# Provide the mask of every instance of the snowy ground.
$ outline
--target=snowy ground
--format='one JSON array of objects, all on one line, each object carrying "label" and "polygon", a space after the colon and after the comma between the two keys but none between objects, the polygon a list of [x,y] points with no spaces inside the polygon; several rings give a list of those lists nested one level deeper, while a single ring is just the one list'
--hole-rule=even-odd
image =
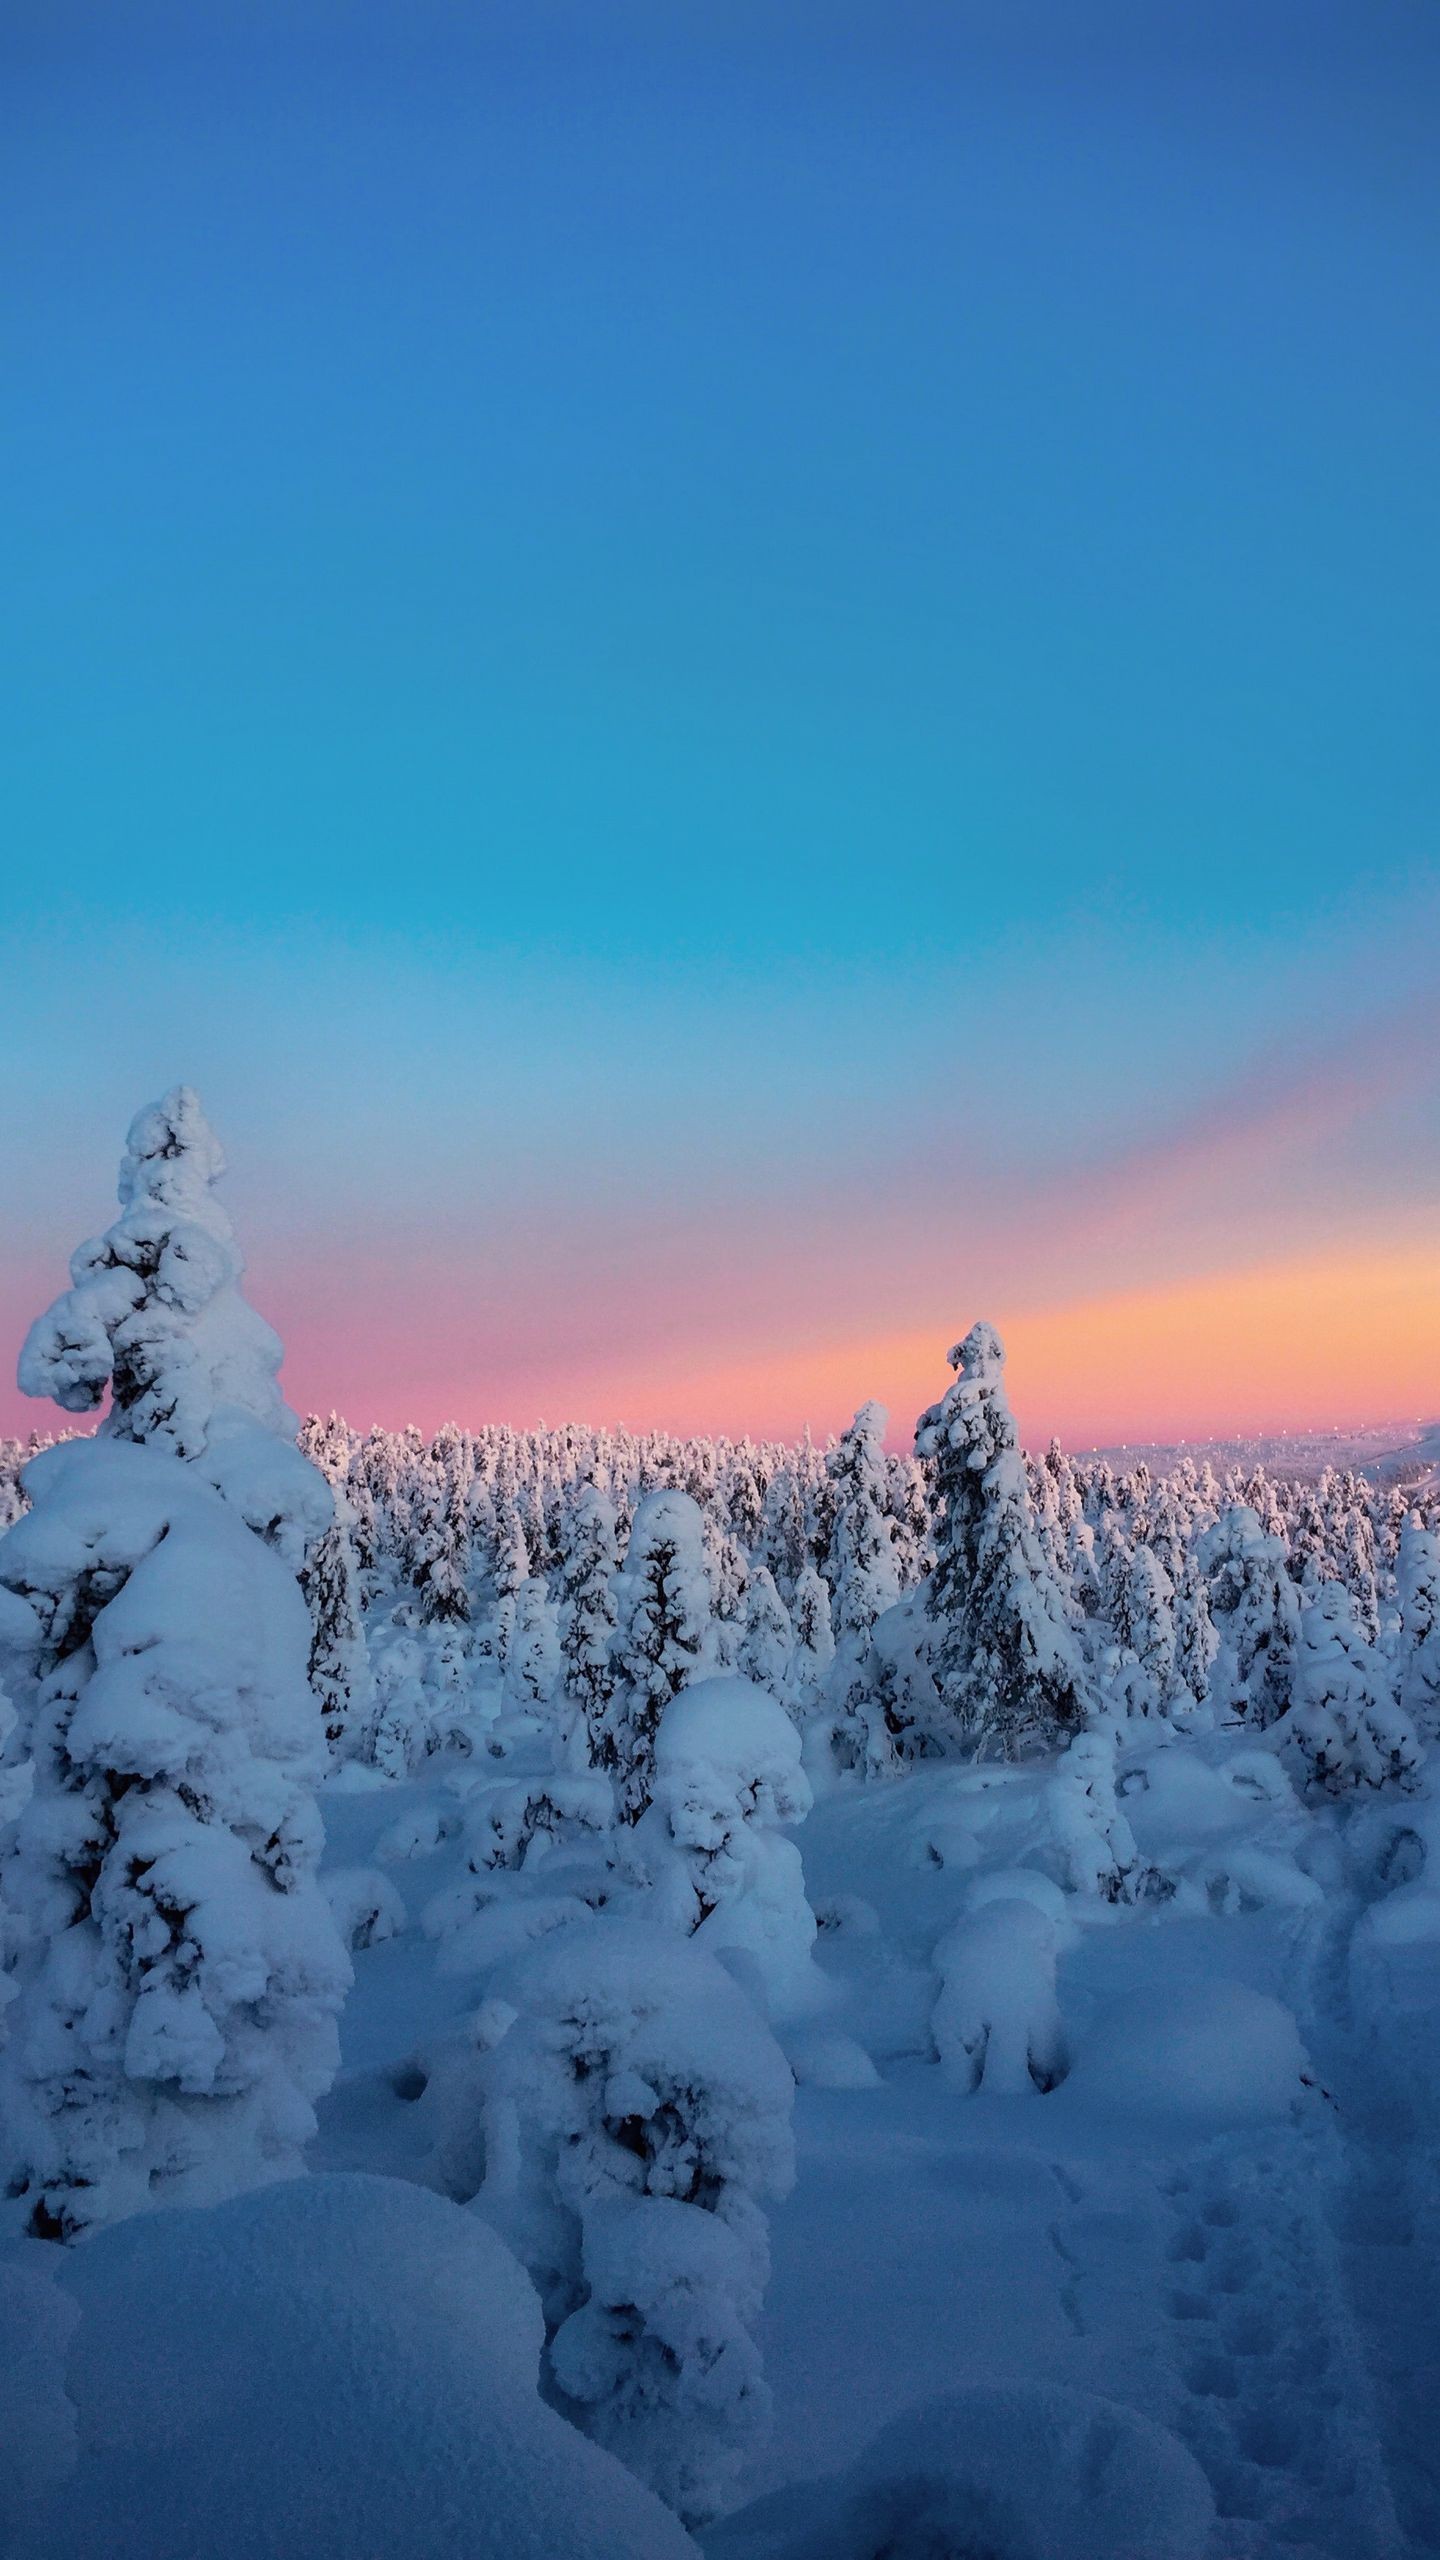
[{"label": "snowy ground", "polygon": [[[934,1945],[994,1874],[1055,1872],[1043,1769],[924,1772],[824,1799],[798,1833],[833,2001],[799,2058],[797,2185],[771,2216],[773,2275],[761,2334],[776,2424],[745,2485],[751,2505],[706,2535],[716,2560],[854,2560],[1083,2551],[1111,2560],[1206,2552],[1210,2559],[1414,2560],[1440,2551],[1440,1900],[1418,1882],[1414,1805],[1331,1823],[1267,1793],[1255,1748],[1215,1736],[1132,1753],[1124,1803],[1143,1852],[1180,1890],[1139,1911],[1076,1896],[1058,1980],[1069,2073],[1048,2095],[963,2095],[933,2060]],[[411,1813],[424,1824],[472,1774],[459,1762],[416,1785],[327,1794],[329,1866],[377,1864],[403,1895],[410,1926],[357,1956],[340,2080],[324,2108],[315,2166],[426,2176],[434,2134],[425,2077],[480,1989],[421,1930],[421,1913],[461,1869],[457,1840],[404,1860],[384,1852]],[[971,2525],[927,2509],[924,2405],[961,2394],[932,2430],[951,2458],[973,2432]],[[994,2524],[984,2526],[986,2438],[1014,2443],[1026,2406],[1037,2409],[1045,2458],[1030,2485],[1008,2476]],[[831,2507],[814,2484],[847,2468],[891,2420],[898,2435]],[[1091,2469],[1123,2458],[1135,2474],[1109,2525]],[[1166,2432],[1115,2448],[1115,2403]],[[872,2086],[817,2085],[866,2073],[835,2064],[858,2046],[874,2061]]]}]

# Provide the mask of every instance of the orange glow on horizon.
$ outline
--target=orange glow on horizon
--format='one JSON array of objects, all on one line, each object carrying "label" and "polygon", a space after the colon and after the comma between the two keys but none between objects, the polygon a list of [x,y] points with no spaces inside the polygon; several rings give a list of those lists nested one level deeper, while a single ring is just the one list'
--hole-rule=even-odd
[{"label": "orange glow on horizon", "polygon": [[906,1445],[912,1418],[944,1389],[947,1344],[982,1313],[996,1321],[1006,1343],[1009,1386],[1023,1433],[1033,1444],[1054,1432],[1072,1446],[1222,1437],[1242,1432],[1353,1426],[1440,1412],[1440,1257],[1430,1247],[1383,1254],[1312,1257],[1030,1310],[959,1305],[952,1319],[890,1335],[773,1347],[763,1357],[701,1367],[670,1356],[662,1365],[574,1380],[578,1419],[793,1438],[807,1421],[823,1437],[871,1394],[889,1406],[894,1444]]}]

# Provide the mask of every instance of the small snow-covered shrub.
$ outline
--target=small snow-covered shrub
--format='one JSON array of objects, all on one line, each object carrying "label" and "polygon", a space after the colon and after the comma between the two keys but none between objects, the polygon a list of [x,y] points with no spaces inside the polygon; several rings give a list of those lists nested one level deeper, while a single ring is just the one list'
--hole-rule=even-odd
[{"label": "small snow-covered shrub", "polygon": [[[551,2330],[553,2379],[586,2425],[689,2514],[707,2513],[722,2502],[765,2417],[765,2397],[749,2336],[769,2261],[762,2201],[786,2193],[793,2173],[790,2125],[792,2074],[767,2028],[729,1974],[692,1944],[660,1935],[639,1920],[605,1915],[565,1929],[530,1951],[496,1980],[495,1995],[517,2014],[476,2072],[476,2100],[483,2107],[487,2172],[480,2203],[535,2276]],[[634,2213],[645,2199],[665,2199],[678,2210],[662,2216]],[[724,2236],[699,2228],[714,2217]]]},{"label": "small snow-covered shrub", "polygon": [[964,1916],[936,1947],[932,1961],[942,1984],[932,2015],[932,2033],[946,2079],[967,2094],[983,2088],[998,2096],[1050,2091],[1066,2076],[1067,2050],[1056,1995],[1057,1925],[1030,1900],[1011,1899],[984,1903]]},{"label": "small snow-covered shrub", "polygon": [[562,2325],[551,2343],[550,2364],[557,2385],[595,2440],[610,2449],[680,2514],[698,2518],[718,2503],[740,2450],[758,2441],[768,2421],[770,2402],[752,2329],[760,2314],[762,2293],[753,2249],[716,2214],[671,2196],[645,2196],[634,2202],[596,2206],[586,2218],[582,2259],[587,2298]]},{"label": "small snow-covered shrub", "polygon": [[473,1871],[531,1868],[557,1844],[596,1841],[608,1834],[614,1822],[614,1797],[610,1782],[598,1772],[559,1772],[481,1791],[467,1822],[467,1858]]},{"label": "small snow-covered shrub", "polygon": [[777,2015],[814,2002],[824,1988],[812,1965],[816,1925],[805,1896],[802,1861],[796,1845],[780,1836],[780,1826],[801,1820],[811,1807],[811,1789],[801,1765],[801,1742],[792,1721],[770,1694],[744,1679],[719,1677],[684,1690],[665,1711],[656,1736],[653,1803],[636,1829],[627,1866],[651,1885],[666,1923],[699,1936],[708,1951],[741,1950],[755,1962],[768,2001]]},{"label": "small snow-covered shrub", "polygon": [[460,1831],[462,1817],[458,1806],[428,1802],[401,1813],[384,1830],[376,1843],[375,1855],[387,1863],[399,1863],[433,1855]]},{"label": "small snow-covered shrub", "polygon": [[397,1936],[407,1925],[404,1904],[394,1885],[374,1868],[354,1867],[328,1871],[320,1880],[342,1942],[352,1951],[366,1948]]},{"label": "small snow-covered shrub", "polygon": [[1072,1891],[1095,1895],[1113,1904],[1157,1898],[1164,1888],[1156,1870],[1143,1864],[1131,1828],[1116,1798],[1116,1746],[1112,1735],[1098,1729],[1073,1738],[1046,1789],[1051,1828]]}]

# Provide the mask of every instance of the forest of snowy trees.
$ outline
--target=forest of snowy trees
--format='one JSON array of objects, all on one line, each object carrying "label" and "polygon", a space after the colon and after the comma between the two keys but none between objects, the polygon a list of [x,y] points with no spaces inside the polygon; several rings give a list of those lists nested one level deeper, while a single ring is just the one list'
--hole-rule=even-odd
[{"label": "forest of snowy trees", "polygon": [[[241,1295],[243,1261],[215,1188],[224,1160],[194,1096],[181,1087],[135,1120],[121,1168],[119,1217],[72,1259],[72,1286],[31,1329],[21,1384],[99,1427],[0,1455],[1,2121],[14,2241],[86,2242],[163,2206],[221,2207],[295,2181],[338,2067],[337,2029],[357,1965],[407,1932],[462,2005],[402,2088],[425,2132],[408,2180],[480,2213],[535,2288],[542,2399],[692,2525],[733,2506],[771,2409],[758,2338],[769,2261],[768,2214],[793,2183],[795,2086],[866,2091],[890,2052],[919,2050],[952,2095],[1053,2092],[1072,2063],[1057,1971],[1081,1914],[1235,1913],[1314,1899],[1311,1825],[1425,1797],[1440,1721],[1440,1500],[1431,1481],[1381,1488],[1348,1471],[1300,1483],[1185,1464],[1165,1476],[1020,1449],[995,1330],[979,1321],[949,1353],[950,1382],[897,1451],[873,1402],[826,1448],[582,1428],[355,1431],[336,1415],[297,1423],[278,1393],[280,1345]],[[854,1894],[812,1899],[796,1833],[818,1807],[904,1801],[904,1786],[1033,1770],[1027,1848],[932,1931],[919,2046],[887,2045],[840,2014],[825,1951],[876,1925]],[[1185,1746],[1285,1833],[1227,1858],[1137,1837],[1136,1785]],[[15,2554],[60,2550],[90,2491],[45,2489],[43,2461],[16,2510]],[[923,1863],[959,1875],[962,1796],[924,1796]],[[328,1831],[374,1806],[369,1860],[320,1868]],[[395,1876],[440,1861],[418,1916]],[[684,2548],[632,2518],[616,2548]]]}]

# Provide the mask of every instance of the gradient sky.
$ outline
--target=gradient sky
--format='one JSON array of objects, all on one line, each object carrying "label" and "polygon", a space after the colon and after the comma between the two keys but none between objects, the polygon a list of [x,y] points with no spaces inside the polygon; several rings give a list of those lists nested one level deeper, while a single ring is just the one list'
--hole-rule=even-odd
[{"label": "gradient sky", "polygon": [[12,0],[0,19],[0,180],[4,209],[0,1430],[52,1419],[9,1388],[14,1349],[78,1240],[105,1223],[129,1114],[177,1077],[196,1083],[227,1145],[254,1298],[286,1335],[291,1399],[382,1421],[585,1419],[822,1433],[878,1393],[902,1438],[975,1314],[1001,1324],[1025,1427],[1091,1440],[1396,1418],[1440,1411],[1440,325],[1440,11],[1426,0],[810,0],[387,0],[151,6]]}]

